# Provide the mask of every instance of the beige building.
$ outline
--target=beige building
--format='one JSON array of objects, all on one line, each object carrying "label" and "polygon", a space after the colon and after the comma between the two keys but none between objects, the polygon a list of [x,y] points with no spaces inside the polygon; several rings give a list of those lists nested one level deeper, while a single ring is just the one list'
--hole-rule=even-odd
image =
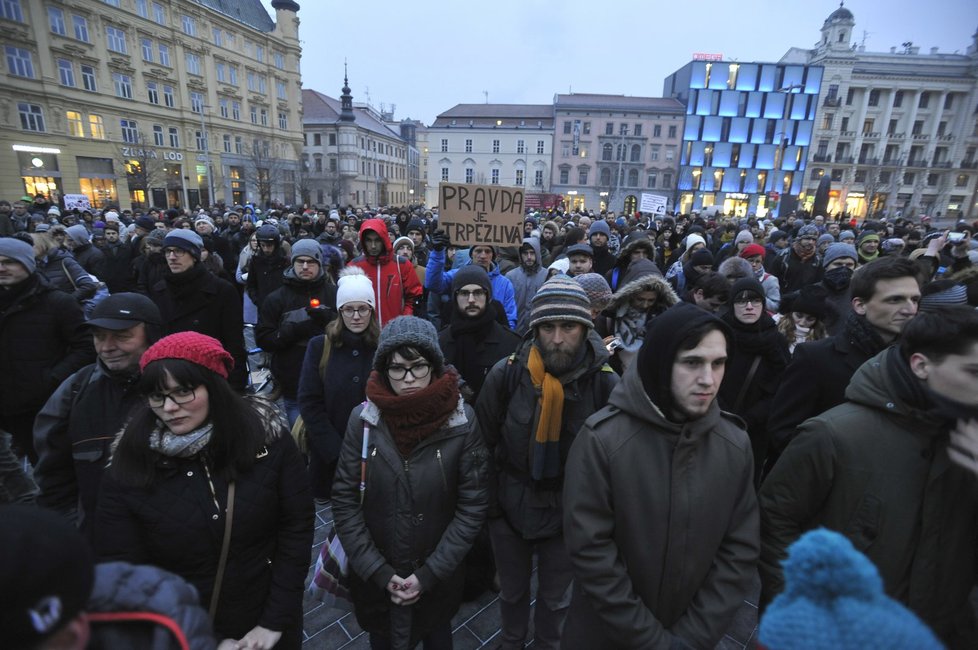
[{"label": "beige building", "polygon": [[822,24],[820,41],[811,49],[792,48],[781,61],[824,66],[819,109],[809,153],[803,203],[810,208],[821,179],[827,176],[831,181],[829,213],[845,212],[858,217],[876,214],[929,214],[936,217],[975,219],[978,215],[978,122],[974,109],[978,100],[978,32],[963,54],[940,52],[936,46],[925,52],[911,42],[889,48],[889,52],[872,52],[854,42],[859,38],[853,13],[843,6],[832,12]]},{"label": "beige building", "polygon": [[3,0],[0,4],[0,32],[6,64],[0,105],[0,197],[12,198],[39,193],[58,201],[64,195],[85,195],[93,207],[195,206],[215,203],[294,203],[296,196],[296,174],[302,143],[298,4],[290,0],[273,0],[274,22],[259,0],[70,0]]}]

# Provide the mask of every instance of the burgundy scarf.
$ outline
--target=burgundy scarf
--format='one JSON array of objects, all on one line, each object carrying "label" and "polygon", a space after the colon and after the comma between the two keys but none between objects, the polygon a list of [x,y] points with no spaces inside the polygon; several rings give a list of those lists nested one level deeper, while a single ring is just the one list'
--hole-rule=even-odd
[{"label": "burgundy scarf", "polygon": [[407,458],[419,443],[440,429],[448,420],[457,407],[459,397],[458,376],[455,370],[449,367],[441,377],[435,378],[426,388],[408,395],[398,396],[385,384],[377,370],[372,371],[366,386],[366,397],[377,406],[381,412],[382,419],[389,429],[395,444],[402,457]]}]

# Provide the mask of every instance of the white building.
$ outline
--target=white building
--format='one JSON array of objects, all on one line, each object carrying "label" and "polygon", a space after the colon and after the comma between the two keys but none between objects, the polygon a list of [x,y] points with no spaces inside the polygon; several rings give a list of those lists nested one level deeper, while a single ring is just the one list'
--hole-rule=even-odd
[{"label": "white building", "polygon": [[482,104],[459,104],[438,116],[427,130],[428,164],[427,174],[426,203],[431,206],[438,205],[438,186],[440,182],[491,184],[525,187],[528,194],[549,192],[551,180],[551,162],[554,132],[553,106],[548,105]]},{"label": "white building", "polygon": [[803,200],[810,206],[822,176],[827,175],[832,179],[829,213],[846,212],[857,217],[883,213],[928,214],[950,218],[977,218],[976,189],[978,169],[978,32],[964,54],[941,53],[935,46],[926,53],[909,41],[886,52],[866,52],[864,46],[851,44],[858,38],[853,14],[842,6],[830,14],[821,28],[821,40],[811,49],[792,48],[781,61],[824,66],[819,111],[813,135]]}]

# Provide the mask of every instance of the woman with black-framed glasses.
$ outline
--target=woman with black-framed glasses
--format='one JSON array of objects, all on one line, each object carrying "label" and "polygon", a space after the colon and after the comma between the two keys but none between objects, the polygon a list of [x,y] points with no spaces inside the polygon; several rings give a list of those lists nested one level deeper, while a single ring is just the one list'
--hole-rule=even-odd
[{"label": "woman with black-framed glasses", "polygon": [[314,497],[320,502],[329,499],[344,432],[351,410],[364,401],[366,384],[369,376],[380,330],[374,311],[374,294],[371,282],[361,268],[351,266],[341,271],[335,297],[339,315],[326,326],[325,334],[311,338],[307,347],[299,378],[297,397],[299,408],[305,426],[309,450],[309,471]]},{"label": "woman with black-framed glasses", "polygon": [[279,410],[259,397],[243,398],[233,391],[227,380],[234,360],[216,339],[194,332],[183,332],[163,338],[148,349],[139,362],[142,373],[136,388],[144,397],[116,438],[111,459],[102,481],[93,529],[96,551],[102,560],[154,565],[181,576],[196,587],[202,607],[209,608],[217,636],[237,641],[237,648],[299,649],[302,639],[302,594],[312,538],[314,512],[302,458]]},{"label": "woman with black-framed glasses", "polygon": [[372,650],[400,647],[413,648],[422,640],[426,650],[452,648],[451,621],[461,602],[464,575],[463,561],[486,518],[488,505],[487,456],[472,408],[461,399],[458,373],[446,364],[432,323],[404,315],[389,322],[381,332],[373,369],[366,387],[367,402],[353,410],[344,437],[332,492],[334,525],[349,559],[350,590],[358,623],[369,635]]}]

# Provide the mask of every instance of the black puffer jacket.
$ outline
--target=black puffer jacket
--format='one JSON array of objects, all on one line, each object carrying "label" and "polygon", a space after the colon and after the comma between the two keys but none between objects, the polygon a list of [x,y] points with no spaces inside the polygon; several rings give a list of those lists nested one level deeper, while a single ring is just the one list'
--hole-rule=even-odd
[{"label": "black puffer jacket", "polygon": [[279,245],[273,254],[269,255],[259,252],[252,256],[249,270],[249,274],[246,284],[246,290],[253,301],[260,309],[266,297],[283,285],[283,273],[292,266]]},{"label": "black puffer jacket", "polygon": [[52,287],[70,295],[79,303],[94,296],[98,288],[97,284],[71,255],[65,251],[58,249],[50,253],[44,258],[37,260],[36,270],[46,278]]},{"label": "black puffer jacket", "polygon": [[120,648],[139,648],[143,650],[177,650],[181,647],[172,634],[166,634],[162,625],[135,624],[130,621],[101,621],[101,614],[121,614],[150,613],[165,617],[177,625],[184,635],[191,650],[211,650],[217,645],[207,613],[200,605],[197,593],[192,586],[178,576],[153,566],[128,564],[123,561],[97,564],[93,592],[86,607],[91,623],[91,635],[87,650],[116,650]]},{"label": "black puffer jacket", "polygon": [[[271,370],[285,397],[293,399],[297,396],[301,369],[309,339],[323,332],[324,325],[313,320],[306,311],[312,299],[318,299],[328,321],[335,318],[336,287],[325,273],[315,280],[305,281],[295,277],[293,269],[289,268],[284,274],[283,285],[268,295],[260,306],[258,323],[255,332],[257,344],[272,355]],[[253,263],[260,258],[253,258]]]},{"label": "black puffer jacket", "polygon": [[89,243],[78,245],[72,250],[72,255],[85,271],[101,280],[105,274],[104,256],[101,250]]},{"label": "black puffer jacket", "polygon": [[[377,406],[370,402],[353,410],[345,434],[332,494],[336,530],[350,560],[351,591],[359,625],[369,633],[391,634],[390,597],[384,587],[395,573],[405,578],[414,573],[423,587],[421,598],[411,609],[411,638],[407,647],[414,647],[437,623],[452,618],[460,603],[463,583],[463,560],[485,520],[488,496],[487,475],[487,455],[472,409],[459,399],[457,408],[444,426],[418,444],[407,459],[401,456]],[[365,492],[360,500],[361,453],[365,423],[370,430]]]},{"label": "black puffer jacket", "polygon": [[[214,627],[220,637],[240,639],[257,624],[284,634],[277,648],[299,648],[302,638],[302,593],[310,559],[314,518],[313,505],[303,459],[283,422],[273,415],[272,405],[258,401],[267,426],[266,446],[249,472],[237,480],[231,543]],[[95,547],[100,559],[153,564],[183,577],[198,590],[202,603],[209,604],[215,580],[224,531],[228,484],[218,473],[210,472],[213,494],[202,457],[179,458],[157,456],[158,479],[153,486],[141,488],[121,484],[108,473],[103,479],[96,514]]]}]

